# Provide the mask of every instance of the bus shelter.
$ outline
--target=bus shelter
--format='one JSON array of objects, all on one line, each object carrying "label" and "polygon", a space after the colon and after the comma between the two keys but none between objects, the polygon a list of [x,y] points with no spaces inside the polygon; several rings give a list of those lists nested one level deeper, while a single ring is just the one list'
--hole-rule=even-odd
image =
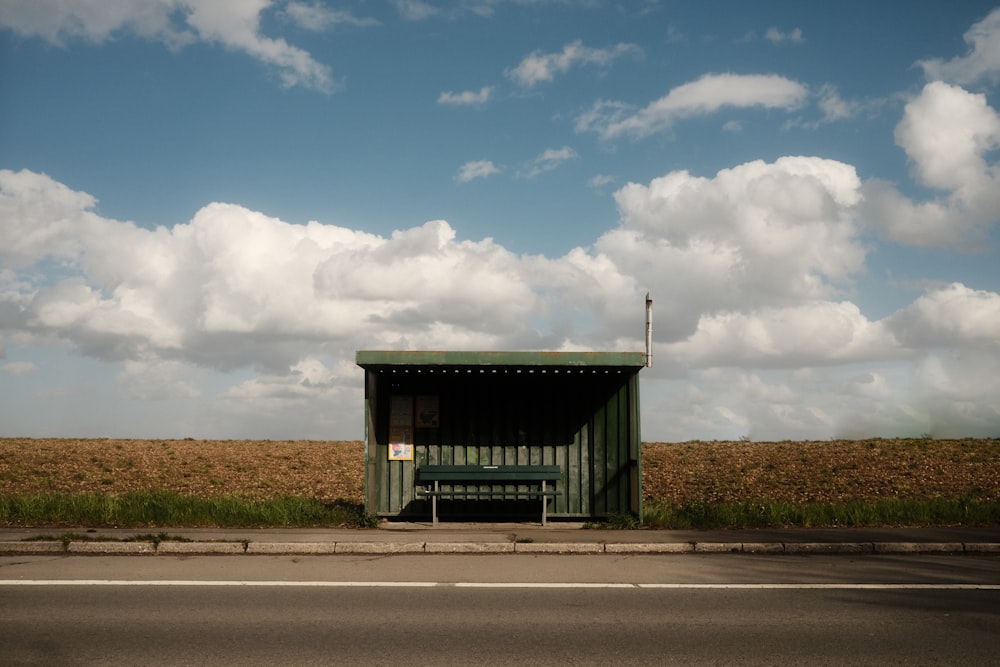
[{"label": "bus shelter", "polygon": [[605,352],[358,351],[355,361],[365,372],[365,511],[382,517],[452,519],[524,517],[592,519],[627,513],[641,515],[641,452],[638,372],[648,361],[643,353]]}]

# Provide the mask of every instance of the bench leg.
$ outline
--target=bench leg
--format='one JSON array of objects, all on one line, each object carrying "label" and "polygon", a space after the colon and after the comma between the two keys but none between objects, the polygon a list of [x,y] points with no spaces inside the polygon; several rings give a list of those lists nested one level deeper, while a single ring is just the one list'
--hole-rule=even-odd
[{"label": "bench leg", "polygon": [[541,485],[542,494],[541,498],[542,506],[542,515],[541,522],[542,526],[546,526],[547,514],[547,496],[545,495],[547,483],[546,480],[542,480]]},{"label": "bench leg", "polygon": [[439,487],[439,481],[435,479],[434,484],[434,491],[435,493],[432,497],[432,525],[436,527],[438,523],[437,510],[437,506]]}]

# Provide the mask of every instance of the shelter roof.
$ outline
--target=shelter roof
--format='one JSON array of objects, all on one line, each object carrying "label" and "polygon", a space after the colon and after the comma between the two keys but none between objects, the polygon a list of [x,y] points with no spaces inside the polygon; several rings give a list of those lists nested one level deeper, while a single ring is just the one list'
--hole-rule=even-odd
[{"label": "shelter roof", "polygon": [[602,367],[631,368],[637,369],[645,366],[645,354],[641,352],[554,352],[532,351],[372,351],[357,351],[356,364],[364,368],[397,367],[469,367],[594,368]]}]

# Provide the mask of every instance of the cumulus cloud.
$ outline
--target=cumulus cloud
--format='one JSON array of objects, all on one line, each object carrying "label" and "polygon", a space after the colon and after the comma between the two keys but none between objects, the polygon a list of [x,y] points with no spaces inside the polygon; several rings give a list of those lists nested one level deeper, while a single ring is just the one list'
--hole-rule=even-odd
[{"label": "cumulus cloud", "polygon": [[887,318],[887,326],[903,344],[918,350],[961,346],[979,348],[990,348],[994,351],[1000,351],[1000,295],[982,290],[975,290],[957,282],[946,287],[930,290],[909,306]]},{"label": "cumulus cloud", "polygon": [[478,91],[471,91],[455,92],[447,91],[440,94],[437,101],[440,104],[460,106],[480,106],[488,102],[493,92],[493,88],[489,86],[485,86]]},{"label": "cumulus cloud", "polygon": [[[303,349],[362,346],[501,349],[505,347],[633,349],[641,332],[632,325],[633,297],[648,289],[660,292],[667,315],[658,335],[679,342],[695,332],[703,315],[764,306],[776,307],[835,295],[863,263],[864,252],[847,215],[859,187],[853,169],[836,162],[792,157],[773,164],[750,163],[704,180],[679,171],[645,185],[630,184],[617,191],[622,226],[604,235],[592,249],[576,249],[562,258],[518,257],[489,241],[459,241],[448,223],[436,220],[385,238],[330,225],[292,225],[233,204],[208,204],[188,223],[150,230],[95,215],[95,199],[33,172],[0,172],[6,241],[0,247],[5,262],[25,269],[56,257],[70,270],[64,279],[1,292],[18,306],[8,328],[66,340],[86,354],[109,360],[164,358],[223,370],[249,366],[286,374]],[[541,155],[542,162],[569,159],[573,152],[556,148]]]},{"label": "cumulus cloud", "polygon": [[674,88],[666,95],[638,110],[622,102],[599,101],[589,110],[577,118],[576,126],[577,132],[594,132],[604,139],[612,139],[623,135],[640,138],[669,129],[677,120],[714,113],[725,107],[744,108],[758,107],[791,110],[800,107],[808,97],[808,89],[802,84],[778,75],[708,74],[695,81]]},{"label": "cumulus cloud", "polygon": [[931,82],[906,105],[903,118],[896,128],[895,139],[910,159],[915,174],[920,183],[944,193],[942,197],[922,202],[911,201],[890,184],[873,180],[865,188],[865,213],[867,220],[890,239],[907,244],[927,246],[973,246],[981,241],[988,229],[1000,219],[1000,171],[996,163],[987,162],[987,156],[1000,145],[1000,115],[988,105],[985,97],[942,82]]},{"label": "cumulus cloud", "polygon": [[485,178],[500,172],[500,168],[495,165],[492,161],[486,160],[481,160],[477,161],[471,161],[462,165],[454,179],[462,184],[476,179]]},{"label": "cumulus cloud", "polygon": [[616,179],[614,176],[605,174],[597,174],[587,181],[588,187],[599,189],[615,183]]},{"label": "cumulus cloud", "polygon": [[347,10],[333,9],[318,3],[296,2],[288,2],[281,14],[303,29],[320,32],[339,25],[349,25],[359,27],[366,27],[380,25],[378,20],[368,17],[359,17]]},{"label": "cumulus cloud", "polygon": [[[196,398],[213,419],[229,418],[255,433],[356,436],[357,349],[482,349],[637,350],[642,348],[641,296],[650,290],[656,302],[655,365],[644,378],[644,430],[666,439],[673,436],[781,438],[913,433],[975,434],[1000,426],[1000,294],[960,284],[935,288],[884,320],[871,321],[848,298],[854,278],[866,268],[863,229],[857,219],[866,190],[851,165],[810,156],[744,163],[705,178],[680,171],[617,189],[620,223],[589,246],[556,258],[514,254],[490,240],[462,240],[448,222],[437,220],[382,236],[316,222],[297,226],[235,204],[209,203],[185,223],[151,229],[97,215],[95,198],[33,171],[0,172],[0,334],[24,347],[58,344],[113,365],[120,394],[166,406]],[[0,369],[8,379],[35,369],[12,362]],[[571,152],[555,148],[539,156],[559,161]],[[201,379],[208,373],[219,389],[209,396]],[[41,270],[54,262],[61,268],[55,275]]]},{"label": "cumulus cloud", "polygon": [[197,398],[203,394],[189,379],[193,375],[188,364],[176,361],[159,359],[125,359],[121,365],[121,370],[116,379],[116,383],[126,395],[140,400],[153,401],[180,398]]},{"label": "cumulus cloud", "polygon": [[641,243],[649,244],[649,264],[643,267],[669,285],[669,277],[662,271],[677,268],[656,259],[662,253],[677,255],[678,262],[691,263],[700,286],[698,299],[715,299],[714,307],[734,307],[738,305],[778,305],[802,300],[825,299],[836,295],[864,265],[865,252],[852,211],[859,201],[861,182],[852,166],[827,159],[785,157],[771,164],[758,161],[721,171],[713,178],[695,177],[685,171],[672,172],[645,185],[630,183],[615,194],[621,217],[621,229],[606,235],[598,245],[625,243],[621,251],[635,253],[628,261],[635,262],[644,252],[630,234],[637,234]]},{"label": "cumulus cloud", "polygon": [[27,375],[33,373],[37,370],[37,365],[32,362],[11,362],[0,365],[0,372],[8,375],[15,376]]},{"label": "cumulus cloud", "polygon": [[144,38],[162,41],[172,47],[178,47],[191,43],[198,38],[187,26],[176,26],[173,16],[174,12],[183,9],[176,0],[123,0],[119,2],[79,2],[75,0],[38,0],[33,2],[7,2],[0,6],[0,25],[27,36],[38,37],[60,46],[71,40],[79,39],[97,44],[103,43],[119,33],[132,32]]},{"label": "cumulus cloud", "polygon": [[822,123],[838,122],[873,114],[880,110],[886,103],[886,98],[850,99],[843,97],[837,87],[831,84],[824,84],[816,93],[816,105],[822,113],[822,119],[817,123],[798,123],[805,127],[815,127]]},{"label": "cumulus cloud", "polygon": [[506,75],[518,85],[527,88],[531,88],[541,83],[552,81],[557,75],[566,73],[575,65],[594,65],[605,68],[624,55],[641,55],[641,50],[635,44],[621,43],[607,49],[597,49],[584,46],[581,39],[564,45],[562,52],[550,53],[534,52],[525,58],[516,66],[506,71]]},{"label": "cumulus cloud", "polygon": [[412,21],[421,21],[440,14],[441,10],[433,5],[422,0],[392,0],[392,3],[396,8],[398,12],[404,19]]},{"label": "cumulus cloud", "polygon": [[802,30],[797,27],[788,32],[782,31],[776,27],[770,27],[765,34],[765,39],[775,44],[779,44],[787,42],[800,44],[805,41]]},{"label": "cumulus cloud", "polygon": [[702,317],[694,334],[683,341],[666,346],[667,354],[683,357],[692,367],[746,366],[758,368],[795,368],[849,363],[894,357],[895,341],[882,324],[870,322],[852,302],[811,301],[800,305],[784,307],[766,307],[753,312],[730,311]]},{"label": "cumulus cloud", "polygon": [[74,193],[41,174],[0,172],[5,201],[3,232],[35,228],[39,237],[3,247],[4,261],[13,256],[24,269],[58,257],[66,268],[65,278],[33,284],[33,289],[0,293],[17,307],[2,322],[4,328],[67,341],[86,354],[110,361],[169,359],[222,370],[248,366],[284,370],[297,360],[299,345],[337,346],[338,342],[365,340],[375,346],[441,345],[495,348],[507,337],[522,335],[521,328],[537,305],[530,286],[518,274],[518,258],[487,240],[476,243],[457,241],[449,224],[438,220],[383,238],[339,227],[318,224],[292,225],[236,205],[216,203],[202,208],[189,223],[150,230],[95,215],[92,197],[75,194],[76,211],[63,207],[50,219],[43,204],[48,192],[68,199]]},{"label": "cumulus cloud", "polygon": [[545,173],[556,169],[565,162],[579,157],[576,151],[567,146],[557,149],[548,149],[536,157],[526,168],[522,173],[527,178],[533,178]]},{"label": "cumulus cloud", "polygon": [[[246,54],[273,68],[285,86],[301,86],[331,93],[335,87],[329,67],[319,63],[307,52],[279,38],[267,37],[261,30],[261,14],[272,5],[271,0],[248,0],[244,2],[218,2],[214,0],[119,0],[115,2],[80,2],[76,0],[37,0],[23,3],[4,3],[0,8],[0,25],[29,37],[38,37],[58,46],[77,39],[100,45],[122,34],[133,34],[142,38],[162,42],[174,50],[199,41],[219,44],[228,49]],[[332,20],[333,15],[301,3],[293,3],[287,10],[303,21]]]},{"label": "cumulus cloud", "polygon": [[965,33],[964,38],[969,47],[968,55],[949,60],[935,59],[921,61],[917,64],[922,67],[928,80],[941,80],[957,84],[968,84],[984,79],[995,81],[1000,73],[1000,9],[994,9],[982,20],[974,25]]}]

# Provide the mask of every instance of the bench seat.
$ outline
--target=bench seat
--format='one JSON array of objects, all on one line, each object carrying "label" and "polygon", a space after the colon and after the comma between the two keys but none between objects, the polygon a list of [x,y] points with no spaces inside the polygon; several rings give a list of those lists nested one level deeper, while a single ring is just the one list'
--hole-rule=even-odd
[{"label": "bench seat", "polygon": [[[438,497],[451,498],[541,498],[542,508],[541,524],[546,525],[547,515],[547,498],[557,495],[556,491],[547,489],[548,481],[558,481],[562,475],[559,465],[423,465],[417,469],[417,483],[423,486],[433,483],[433,491],[417,491],[418,497],[429,497],[432,501],[432,520],[435,526],[438,522],[437,511],[437,501]],[[501,489],[441,490],[441,483],[452,485],[532,485],[539,484],[539,490],[509,491]]]}]

